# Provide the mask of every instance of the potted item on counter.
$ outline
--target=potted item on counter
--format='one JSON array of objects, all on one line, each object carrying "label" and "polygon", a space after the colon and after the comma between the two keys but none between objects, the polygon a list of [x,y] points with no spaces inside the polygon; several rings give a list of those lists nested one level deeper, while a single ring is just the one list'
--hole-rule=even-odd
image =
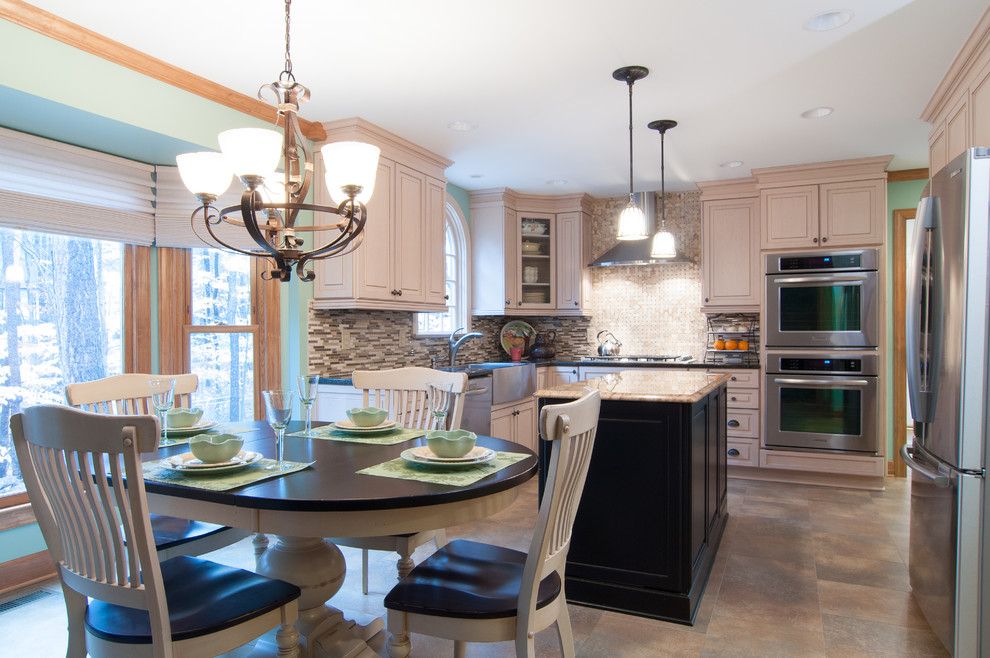
[{"label": "potted item on counter", "polygon": [[552,359],[555,355],[555,348],[556,332],[553,330],[547,330],[536,334],[533,346],[530,352],[531,359],[541,360]]}]

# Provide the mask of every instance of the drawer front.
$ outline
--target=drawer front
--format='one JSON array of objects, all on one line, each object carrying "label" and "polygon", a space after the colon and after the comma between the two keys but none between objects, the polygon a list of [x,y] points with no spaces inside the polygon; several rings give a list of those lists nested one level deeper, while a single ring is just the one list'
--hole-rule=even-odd
[{"label": "drawer front", "polygon": [[727,441],[727,464],[732,465],[754,467],[759,466],[759,439],[751,439],[729,438]]},{"label": "drawer front", "polygon": [[727,390],[727,406],[731,409],[735,408],[754,409],[759,409],[759,389],[752,389],[729,387]]},{"label": "drawer front", "polygon": [[727,412],[726,420],[727,426],[727,433],[729,437],[759,438],[759,410],[733,409],[729,408]]},{"label": "drawer front", "polygon": [[730,381],[726,384],[730,387],[734,387],[759,389],[760,381],[759,370],[715,370],[710,372],[718,374],[726,374],[730,375]]}]

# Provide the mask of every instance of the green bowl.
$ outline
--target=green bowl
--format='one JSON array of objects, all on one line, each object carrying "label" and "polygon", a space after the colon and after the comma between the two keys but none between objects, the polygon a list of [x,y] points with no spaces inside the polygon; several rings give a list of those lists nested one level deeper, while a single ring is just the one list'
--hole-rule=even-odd
[{"label": "green bowl", "polygon": [[166,424],[168,428],[174,428],[178,429],[191,427],[201,420],[204,412],[201,408],[175,408],[170,410],[166,414]]},{"label": "green bowl", "polygon": [[348,417],[357,427],[372,427],[380,424],[386,420],[388,414],[387,410],[373,407],[364,407],[362,408],[352,408],[345,411]]},{"label": "green bowl", "polygon": [[189,441],[189,446],[193,455],[204,463],[222,463],[230,460],[241,451],[244,441],[243,437],[233,434],[201,434],[192,437]]},{"label": "green bowl", "polygon": [[427,445],[434,454],[442,458],[456,458],[464,456],[474,448],[477,437],[475,433],[465,430],[434,430],[427,433]]}]

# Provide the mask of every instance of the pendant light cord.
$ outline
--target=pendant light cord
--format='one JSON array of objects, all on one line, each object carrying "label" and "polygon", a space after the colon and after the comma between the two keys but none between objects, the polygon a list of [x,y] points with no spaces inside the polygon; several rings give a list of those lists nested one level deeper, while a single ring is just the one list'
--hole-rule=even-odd
[{"label": "pendant light cord", "polygon": [[630,79],[627,82],[628,86],[629,104],[629,123],[628,127],[629,135],[629,193],[630,203],[632,203],[634,193],[633,190],[633,88],[634,80]]},{"label": "pendant light cord", "polygon": [[664,143],[665,131],[661,133],[661,231],[665,226],[665,164]]}]

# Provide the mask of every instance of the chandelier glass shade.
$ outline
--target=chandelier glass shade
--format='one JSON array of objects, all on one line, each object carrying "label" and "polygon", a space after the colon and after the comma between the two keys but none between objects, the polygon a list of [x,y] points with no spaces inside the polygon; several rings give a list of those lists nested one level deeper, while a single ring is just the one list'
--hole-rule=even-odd
[{"label": "chandelier glass shade", "polygon": [[[298,114],[300,104],[310,99],[309,89],[295,81],[289,49],[290,0],[285,0],[285,67],[277,80],[259,89],[258,98],[273,95],[276,112],[275,124],[282,131],[260,128],[241,128],[224,131],[217,136],[221,152],[198,152],[179,155],[176,159],[181,180],[202,204],[191,215],[192,230],[210,247],[218,243],[229,250],[270,260],[273,267],[262,274],[263,278],[290,281],[293,268],[302,281],[312,281],[316,274],[306,266],[312,261],[343,255],[357,248],[361,243],[367,216],[366,204],[374,192],[380,149],[374,145],[352,141],[327,144],[321,148],[326,173],[325,181],[333,207],[307,203],[314,170],[312,156],[300,128]],[[232,245],[220,238],[215,229],[222,223],[242,227],[258,247],[246,249]],[[229,187],[235,175],[244,186],[239,205],[217,208],[213,204]],[[297,225],[299,211],[313,211],[313,226]],[[312,248],[306,249],[300,232],[314,235]],[[197,224],[204,226],[214,243],[207,241],[197,229]]]}]

